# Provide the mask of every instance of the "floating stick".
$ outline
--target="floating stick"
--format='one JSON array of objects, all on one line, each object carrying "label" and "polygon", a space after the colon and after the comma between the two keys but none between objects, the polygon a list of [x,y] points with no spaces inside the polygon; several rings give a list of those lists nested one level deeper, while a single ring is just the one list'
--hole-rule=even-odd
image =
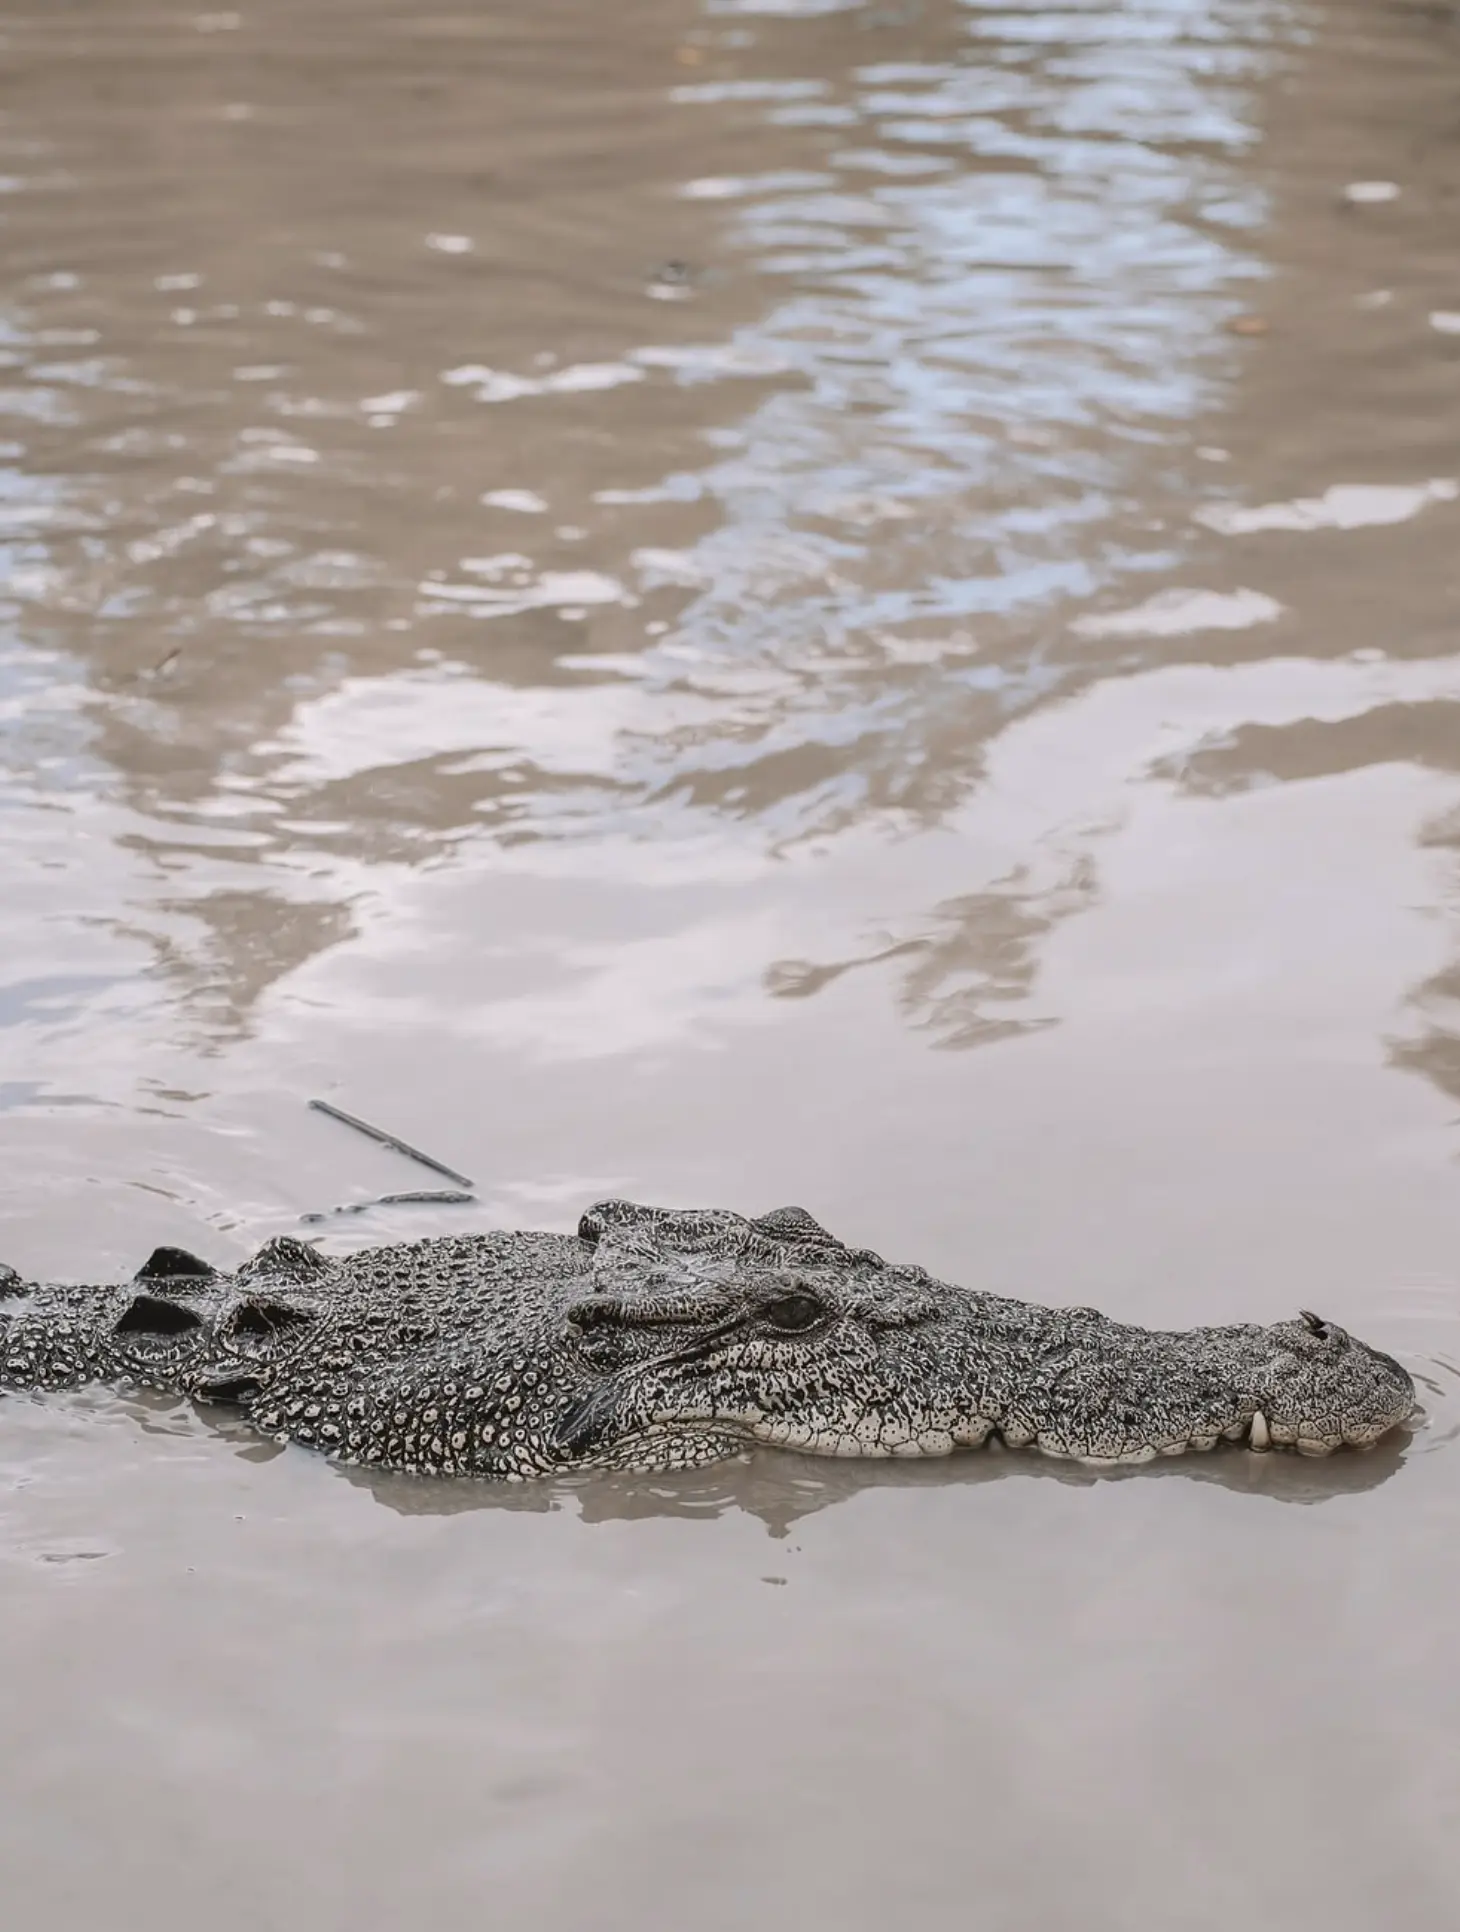
[{"label": "floating stick", "polygon": [[468,1189],[475,1187],[473,1181],[399,1138],[321,1099],[311,1099],[308,1103],[309,1107],[345,1124],[360,1132],[378,1143],[415,1161]]}]

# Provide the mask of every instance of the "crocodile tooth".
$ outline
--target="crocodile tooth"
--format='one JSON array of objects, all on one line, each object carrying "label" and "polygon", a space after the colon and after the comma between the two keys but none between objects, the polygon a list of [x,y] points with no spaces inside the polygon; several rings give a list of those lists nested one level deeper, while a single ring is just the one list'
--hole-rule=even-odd
[{"label": "crocodile tooth", "polygon": [[1253,1414],[1250,1427],[1249,1444],[1253,1450],[1267,1450],[1271,1443],[1271,1437],[1266,1417],[1260,1409]]}]

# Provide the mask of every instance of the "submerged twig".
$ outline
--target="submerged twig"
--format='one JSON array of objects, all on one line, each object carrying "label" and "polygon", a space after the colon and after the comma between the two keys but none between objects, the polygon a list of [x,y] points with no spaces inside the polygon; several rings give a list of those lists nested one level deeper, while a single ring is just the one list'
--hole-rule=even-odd
[{"label": "submerged twig", "polygon": [[312,1099],[307,1103],[311,1109],[319,1111],[351,1127],[379,1143],[417,1162],[468,1189],[476,1186],[472,1180],[395,1136],[321,1099]]},{"label": "submerged twig", "polygon": [[341,1205],[326,1211],[306,1213],[300,1216],[301,1223],[316,1224],[337,1216],[359,1215],[377,1207],[410,1204],[456,1205],[472,1204],[477,1200],[473,1193],[454,1190],[424,1190],[388,1194],[362,1202]]}]

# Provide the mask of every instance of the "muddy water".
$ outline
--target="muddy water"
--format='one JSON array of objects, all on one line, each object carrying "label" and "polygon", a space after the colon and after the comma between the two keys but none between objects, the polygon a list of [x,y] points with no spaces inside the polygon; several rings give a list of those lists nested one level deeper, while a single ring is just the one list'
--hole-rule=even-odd
[{"label": "muddy water", "polygon": [[198,14],[118,0],[4,10],[0,512],[0,821],[5,951],[0,997],[0,1249],[27,1273],[112,1274],[169,1239],[227,1262],[310,1211],[421,1183],[420,1173],[305,1110],[315,1093],[382,1120],[480,1179],[477,1207],[379,1210],[330,1228],[339,1245],[448,1228],[566,1224],[602,1193],[759,1209],[798,1199],[847,1236],[997,1289],[1170,1324],[1320,1309],[1399,1351],[1425,1385],[1428,1427],[1373,1456],[1317,1465],[1237,1454],[1099,1481],[1007,1456],[896,1470],[766,1457],[678,1479],[586,1480],[507,1493],[357,1479],[172,1407],[107,1397],[7,1406],[0,1435],[0,1868],[13,1915],[53,1926],[721,1928],[1358,1928],[1453,1920],[1456,1889],[1456,1377],[1460,1370],[1460,228],[1456,23],[1446,8],[1240,0],[866,0],[510,0],[438,13],[397,0],[281,0]]}]

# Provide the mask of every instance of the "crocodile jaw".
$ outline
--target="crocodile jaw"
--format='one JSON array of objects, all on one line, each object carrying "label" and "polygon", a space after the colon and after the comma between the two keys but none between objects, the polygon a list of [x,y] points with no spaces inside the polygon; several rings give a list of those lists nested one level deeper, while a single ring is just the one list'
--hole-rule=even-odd
[{"label": "crocodile jaw", "polygon": [[1013,1351],[981,1324],[931,1323],[884,1349],[846,1344],[815,1369],[791,1349],[760,1343],[662,1373],[608,1378],[577,1411],[558,1444],[565,1461],[655,1467],[674,1431],[731,1445],[761,1444],[807,1454],[849,1458],[936,1457],[993,1442],[1103,1469],[1212,1450],[1223,1440],[1322,1457],[1341,1447],[1368,1448],[1413,1415],[1414,1387],[1401,1365],[1314,1317],[1289,1323],[1161,1333],[1132,1328],[1086,1311],[1051,1311],[1029,1347]]}]

